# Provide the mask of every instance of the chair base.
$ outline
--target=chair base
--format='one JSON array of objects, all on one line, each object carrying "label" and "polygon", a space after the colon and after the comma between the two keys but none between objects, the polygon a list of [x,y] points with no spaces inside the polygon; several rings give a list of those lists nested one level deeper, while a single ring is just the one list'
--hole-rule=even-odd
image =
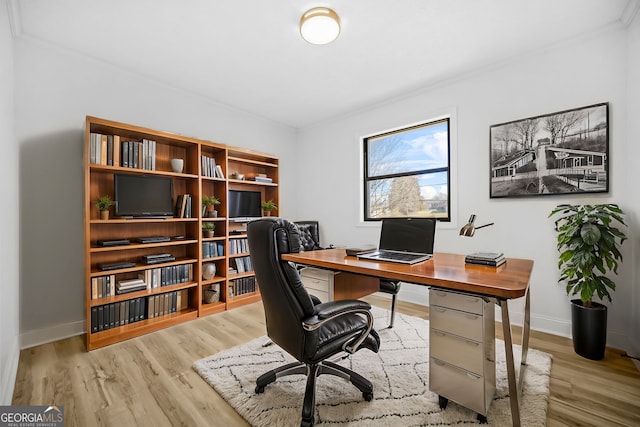
[{"label": "chair base", "polygon": [[267,385],[274,382],[279,378],[290,375],[306,375],[307,380],[303,405],[301,426],[306,427],[311,427],[314,423],[315,399],[315,387],[316,379],[319,375],[328,374],[333,375],[348,380],[357,388],[361,391],[365,400],[370,402],[373,398],[373,386],[370,381],[353,371],[349,369],[326,360],[315,364],[308,365],[300,362],[294,362],[277,368],[267,372],[259,377],[256,381],[255,393],[262,393]]}]

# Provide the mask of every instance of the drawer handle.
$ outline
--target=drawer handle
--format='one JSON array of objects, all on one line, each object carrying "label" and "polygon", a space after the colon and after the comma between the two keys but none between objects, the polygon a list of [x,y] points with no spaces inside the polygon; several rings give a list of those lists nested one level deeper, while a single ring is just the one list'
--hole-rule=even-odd
[{"label": "drawer handle", "polygon": [[480,379],[480,376],[469,372],[467,372],[467,376],[471,378],[471,379],[475,379],[476,380]]},{"label": "drawer handle", "polygon": [[440,307],[434,306],[433,309],[438,312],[443,313],[447,310],[445,309]]},{"label": "drawer handle", "polygon": [[466,317],[470,319],[473,319],[474,320],[479,318],[479,316],[470,314],[465,314],[465,318]]}]

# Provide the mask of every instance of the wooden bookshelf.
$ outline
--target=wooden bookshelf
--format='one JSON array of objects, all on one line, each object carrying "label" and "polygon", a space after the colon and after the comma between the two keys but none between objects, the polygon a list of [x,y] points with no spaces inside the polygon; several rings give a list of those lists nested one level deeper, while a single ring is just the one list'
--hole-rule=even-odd
[{"label": "wooden bookshelf", "polygon": [[[217,313],[259,300],[260,294],[252,271],[230,272],[229,268],[241,257],[248,257],[249,253],[231,254],[232,241],[247,237],[237,232],[246,229],[246,224],[228,218],[228,189],[259,191],[263,201],[272,200],[278,205],[278,157],[198,139],[88,116],[85,123],[84,166],[84,230],[85,254],[86,348],[91,350],[191,320],[197,317]],[[142,176],[169,177],[173,185],[174,206],[179,195],[190,194],[191,217],[132,219],[115,217],[112,207],[109,219],[102,219],[94,202],[102,195],[109,195],[114,201],[114,175],[123,173]],[[117,282],[144,278],[150,282],[152,275],[156,288],[145,281],[146,288],[118,294],[115,287]],[[202,197],[215,195],[222,202],[216,206],[218,216],[210,217],[202,208]],[[141,257],[159,253],[169,254],[172,260],[157,264],[144,264]],[[169,241],[137,244],[134,239],[147,236],[171,237]],[[128,142],[127,149],[137,146],[138,162],[123,158],[124,142]],[[204,301],[205,290],[212,286],[219,289],[219,299],[209,303]],[[125,262],[133,265],[103,272],[98,264]],[[129,239],[129,244],[117,246],[100,246],[98,240]],[[216,264],[215,276],[204,279],[202,273],[204,263]],[[173,172],[171,165],[171,158],[184,159],[183,172]],[[203,237],[202,227],[203,223],[214,223],[214,237]],[[115,318],[106,323],[105,310]],[[103,316],[98,319],[99,309]]]}]

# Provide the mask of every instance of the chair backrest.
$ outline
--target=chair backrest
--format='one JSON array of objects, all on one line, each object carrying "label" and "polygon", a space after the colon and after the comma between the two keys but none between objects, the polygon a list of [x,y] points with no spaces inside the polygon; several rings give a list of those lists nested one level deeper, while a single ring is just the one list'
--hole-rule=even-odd
[{"label": "chair backrest", "polygon": [[314,314],[313,303],[302,282],[294,265],[280,259],[281,255],[287,253],[298,253],[300,249],[300,241],[297,227],[286,219],[265,217],[248,223],[247,232],[251,260],[260,291],[264,307],[267,332],[271,340],[293,356],[301,360],[304,354],[304,333],[301,320]]},{"label": "chair backrest", "polygon": [[301,250],[306,251],[310,251],[314,250],[323,249],[320,245],[319,228],[319,221],[296,221],[295,224],[299,230]]}]

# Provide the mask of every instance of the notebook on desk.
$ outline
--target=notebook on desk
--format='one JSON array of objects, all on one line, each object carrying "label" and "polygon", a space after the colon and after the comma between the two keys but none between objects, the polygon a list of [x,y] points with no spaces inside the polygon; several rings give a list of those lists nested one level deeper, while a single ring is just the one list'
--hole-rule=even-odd
[{"label": "notebook on desk", "polygon": [[391,219],[383,219],[378,250],[371,252],[357,255],[358,259],[363,259],[377,261],[386,261],[407,264],[413,264],[430,259],[433,254],[436,221],[432,218],[393,218]]}]

